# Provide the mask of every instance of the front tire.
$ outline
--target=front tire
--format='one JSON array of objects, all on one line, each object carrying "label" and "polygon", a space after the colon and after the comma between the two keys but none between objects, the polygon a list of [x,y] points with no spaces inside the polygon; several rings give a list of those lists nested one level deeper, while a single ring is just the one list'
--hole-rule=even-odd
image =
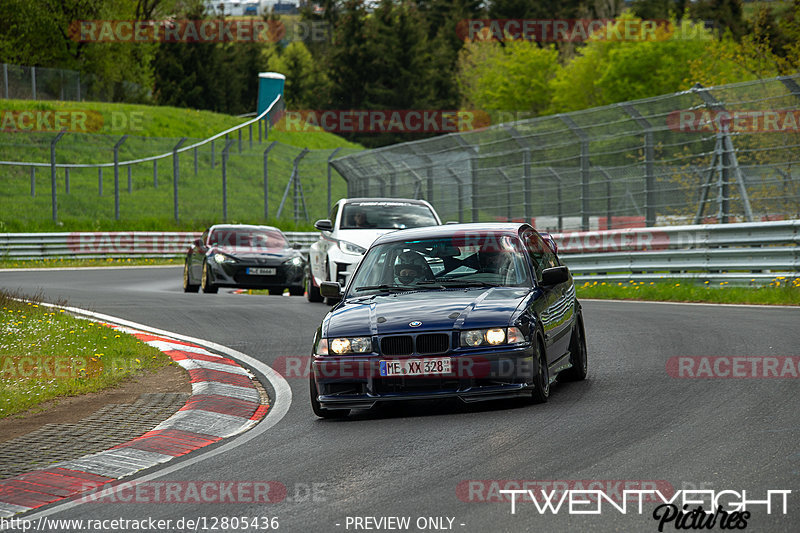
[{"label": "front tire", "polygon": [[305,289],[306,297],[309,302],[316,303],[321,303],[324,299],[320,293],[319,287],[316,286],[313,279],[313,275],[310,271],[310,267],[305,273],[304,280],[304,285]]},{"label": "front tire", "polygon": [[213,294],[218,292],[218,288],[211,280],[211,273],[206,261],[204,261],[202,271],[201,286],[203,293]]},{"label": "front tire", "polygon": [[538,369],[537,373],[533,378],[534,388],[531,393],[531,402],[536,404],[545,403],[548,401],[550,390],[550,382],[549,369],[544,348],[538,338],[535,343],[536,349],[534,356],[538,364]]},{"label": "front tire", "polygon": [[191,284],[189,264],[188,258],[184,265],[183,278],[183,288],[184,292],[189,293],[197,293],[199,289],[199,285],[195,284]]},{"label": "front tire", "polygon": [[559,381],[580,381],[586,378],[588,369],[587,352],[583,322],[581,313],[579,314],[575,325],[572,334],[569,347],[570,353],[570,360],[573,366],[567,370],[561,372],[558,377]]},{"label": "front tire", "polygon": [[339,419],[348,416],[350,409],[334,409],[334,410],[322,408],[318,400],[318,393],[315,381],[312,374],[309,377],[309,384],[311,404],[314,414],[318,417],[326,419]]}]

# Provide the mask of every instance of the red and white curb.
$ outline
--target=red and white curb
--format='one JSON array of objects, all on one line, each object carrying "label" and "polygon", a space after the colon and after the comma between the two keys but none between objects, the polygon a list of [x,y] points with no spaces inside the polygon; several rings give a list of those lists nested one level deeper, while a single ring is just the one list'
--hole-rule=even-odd
[{"label": "red and white curb", "polygon": [[267,414],[269,406],[262,403],[261,393],[254,385],[252,374],[233,360],[213,353],[197,345],[127,327],[107,324],[161,350],[189,372],[193,392],[183,407],[172,416],[141,436],[111,449],[55,464],[45,469],[38,470],[0,481],[0,517],[10,517],[101,486],[144,469],[169,461],[177,457],[248,430]]}]

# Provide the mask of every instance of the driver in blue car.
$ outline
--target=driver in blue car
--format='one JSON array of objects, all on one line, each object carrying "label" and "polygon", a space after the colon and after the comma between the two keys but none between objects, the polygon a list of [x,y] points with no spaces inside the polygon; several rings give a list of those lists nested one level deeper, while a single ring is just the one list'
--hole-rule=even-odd
[{"label": "driver in blue car", "polygon": [[432,280],[433,276],[425,258],[420,253],[413,251],[406,251],[399,256],[394,268],[398,284],[407,285],[421,281]]}]

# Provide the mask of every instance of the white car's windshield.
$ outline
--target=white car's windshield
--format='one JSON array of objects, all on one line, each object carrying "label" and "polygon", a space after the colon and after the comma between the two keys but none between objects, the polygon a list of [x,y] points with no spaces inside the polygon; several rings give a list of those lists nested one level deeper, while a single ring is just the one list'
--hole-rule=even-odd
[{"label": "white car's windshield", "polygon": [[340,226],[341,229],[401,229],[437,225],[437,221],[430,209],[425,205],[394,202],[362,202],[344,204]]},{"label": "white car's windshield", "polygon": [[350,286],[347,296],[358,296],[386,290],[436,289],[458,287],[523,286],[530,285],[530,279],[524,256],[515,237],[502,235],[481,244],[457,241],[451,237],[445,238],[386,243],[371,249],[364,258]]}]

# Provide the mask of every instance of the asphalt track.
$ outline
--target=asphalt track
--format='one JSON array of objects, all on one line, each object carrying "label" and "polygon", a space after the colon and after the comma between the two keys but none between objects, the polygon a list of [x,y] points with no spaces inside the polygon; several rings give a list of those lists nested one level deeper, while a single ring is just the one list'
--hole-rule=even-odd
[{"label": "asphalt track", "polygon": [[[185,531],[174,526],[177,518],[206,518],[206,526],[223,517],[278,517],[280,531],[386,531],[390,528],[355,528],[354,517],[410,517],[410,531],[659,531],[652,514],[655,503],[645,503],[641,515],[631,502],[624,514],[605,504],[601,514],[539,513],[531,502],[518,502],[515,515],[509,502],[468,501],[486,495],[486,491],[461,491],[469,480],[542,480],[595,481],[650,480],[675,489],[746,490],[749,499],[765,500],[768,490],[791,490],[786,515],[777,500],[769,515],[763,505],[752,505],[748,531],[797,531],[800,520],[800,410],[798,379],[682,379],[669,376],[665,365],[673,356],[800,356],[800,309],[588,301],[583,304],[589,355],[589,377],[585,382],[554,386],[549,403],[536,406],[507,401],[467,406],[452,401],[412,405],[359,413],[343,421],[321,421],[311,414],[306,379],[287,377],[293,395],[285,417],[262,434],[207,459],[191,454],[176,462],[186,464],[159,477],[159,467],[140,474],[156,481],[277,481],[287,487],[287,498],[279,503],[114,503],[50,506],[48,519],[173,519],[172,527],[150,531]],[[28,272],[0,272],[0,287],[32,294],[41,291],[47,301],[66,299],[72,305],[228,346],[273,367],[281,357],[308,355],[314,329],[326,312],[326,306],[297,297],[183,294],[179,268],[161,268]],[[418,517],[452,517],[452,526],[424,529],[416,527]],[[57,529],[50,523],[50,531],[79,531],[76,527]],[[666,524],[664,531],[676,531],[674,524]],[[129,530],[110,527],[94,531]]]}]

